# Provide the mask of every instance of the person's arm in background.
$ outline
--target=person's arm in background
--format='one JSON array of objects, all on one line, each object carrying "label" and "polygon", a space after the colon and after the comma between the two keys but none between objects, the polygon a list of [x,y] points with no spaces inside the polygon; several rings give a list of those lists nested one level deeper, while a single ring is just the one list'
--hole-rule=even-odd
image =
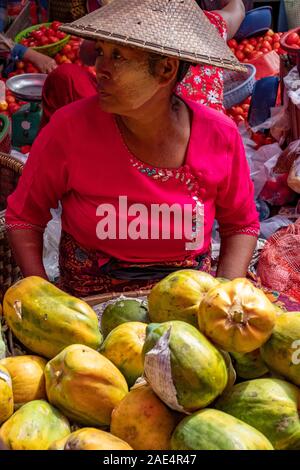
[{"label": "person's arm in background", "polygon": [[227,27],[227,38],[228,40],[234,37],[245,17],[245,8],[244,4],[242,0],[229,0],[226,6],[220,10],[215,10],[214,12],[219,14],[223,18],[226,23]]}]

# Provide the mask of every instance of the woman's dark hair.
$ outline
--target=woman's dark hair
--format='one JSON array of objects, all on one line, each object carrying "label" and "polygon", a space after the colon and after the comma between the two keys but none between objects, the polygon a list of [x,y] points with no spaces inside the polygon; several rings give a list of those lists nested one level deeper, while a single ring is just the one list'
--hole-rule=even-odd
[{"label": "woman's dark hair", "polygon": [[[156,66],[157,62],[167,57],[165,56],[150,53],[148,59],[149,73],[153,76],[157,75],[156,74]],[[189,67],[194,64],[192,64],[188,62],[180,60],[178,69],[177,73],[176,82],[180,82],[183,80],[189,69]]]}]

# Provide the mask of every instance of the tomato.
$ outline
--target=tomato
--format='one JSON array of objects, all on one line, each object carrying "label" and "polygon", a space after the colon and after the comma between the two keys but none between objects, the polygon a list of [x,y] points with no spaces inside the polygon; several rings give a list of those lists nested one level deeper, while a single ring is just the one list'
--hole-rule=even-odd
[{"label": "tomato", "polygon": [[58,21],[53,21],[51,25],[51,28],[55,31],[57,31],[59,27],[60,27],[62,23]]},{"label": "tomato", "polygon": [[280,34],[278,33],[274,33],[273,38],[273,43],[279,42],[280,40]]},{"label": "tomato", "polygon": [[20,149],[23,154],[26,154],[30,152],[31,146],[29,145],[23,145],[25,146],[21,146]]},{"label": "tomato", "polygon": [[273,49],[276,50],[280,49],[280,42],[275,42],[273,45]]},{"label": "tomato", "polygon": [[16,103],[12,103],[8,105],[8,109],[10,113],[10,114],[14,114],[15,112],[19,110],[20,106]]},{"label": "tomato", "polygon": [[35,30],[37,31],[32,31],[31,35],[33,39],[38,39],[42,36],[43,32],[39,30]]},{"label": "tomato", "polygon": [[242,107],[238,106],[232,108],[232,113],[234,116],[239,115],[243,115],[244,111],[243,111]]},{"label": "tomato", "polygon": [[6,96],[6,101],[8,104],[15,103],[16,101],[15,97],[13,96]]},{"label": "tomato", "polygon": [[59,40],[63,39],[67,36],[66,35],[65,33],[61,31],[57,31],[56,35]]},{"label": "tomato", "polygon": [[66,55],[68,59],[72,62],[76,59],[76,55],[75,53],[71,51],[72,52],[67,53]]},{"label": "tomato", "polygon": [[243,61],[245,58],[245,54],[240,50],[239,49],[236,53],[236,56],[239,61]]},{"label": "tomato", "polygon": [[46,45],[50,42],[49,41],[48,37],[47,37],[43,35],[39,40],[39,45],[42,46]]},{"label": "tomato", "polygon": [[49,44],[53,44],[57,42],[58,42],[58,41],[57,37],[53,36],[50,36],[49,39]]},{"label": "tomato", "polygon": [[238,45],[237,41],[234,39],[230,39],[228,42],[228,46],[231,48],[235,49]]},{"label": "tomato", "polygon": [[264,42],[263,40],[262,47],[265,48],[266,48],[270,50],[271,52],[272,48],[272,47],[269,41],[265,40]]},{"label": "tomato", "polygon": [[53,29],[49,28],[45,31],[45,34],[49,37],[55,36],[56,34],[56,33]]},{"label": "tomato", "polygon": [[249,54],[253,52],[254,51],[254,47],[252,45],[248,44],[249,45],[245,46],[244,51],[243,49],[244,54]]},{"label": "tomato", "polygon": [[36,47],[37,43],[34,41],[30,41],[28,45],[28,47]]},{"label": "tomato", "polygon": [[23,61],[18,61],[16,64],[16,68],[19,69],[24,69],[25,64],[24,63]]},{"label": "tomato", "polygon": [[70,44],[66,44],[63,48],[62,50],[63,54],[64,54],[68,53],[72,51],[72,46]]},{"label": "tomato", "polygon": [[241,122],[244,122],[245,120],[245,118],[243,116],[239,115],[238,115],[234,117],[234,119],[237,124]]},{"label": "tomato", "polygon": [[274,31],[270,29],[270,30],[267,31],[266,35],[269,36],[273,36],[275,34]]},{"label": "tomato", "polygon": [[242,108],[244,112],[248,112],[249,108],[250,108],[250,104],[246,103],[245,103],[241,105],[241,109]]},{"label": "tomato", "polygon": [[286,39],[286,44],[291,46],[292,45],[298,45],[299,43],[299,35],[295,32],[289,34]]},{"label": "tomato", "polygon": [[268,48],[261,48],[261,52],[264,54],[266,54],[270,52],[270,49]]},{"label": "tomato", "polygon": [[256,38],[252,38],[249,40],[249,44],[253,46],[256,46],[258,42]]}]

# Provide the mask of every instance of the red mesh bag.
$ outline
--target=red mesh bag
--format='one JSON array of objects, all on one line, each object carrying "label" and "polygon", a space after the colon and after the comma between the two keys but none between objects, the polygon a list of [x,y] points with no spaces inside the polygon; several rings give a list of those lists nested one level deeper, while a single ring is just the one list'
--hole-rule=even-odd
[{"label": "red mesh bag", "polygon": [[261,254],[258,265],[258,274],[263,285],[271,289],[283,293],[300,302],[300,218],[296,223],[282,229],[275,233],[267,242]]}]

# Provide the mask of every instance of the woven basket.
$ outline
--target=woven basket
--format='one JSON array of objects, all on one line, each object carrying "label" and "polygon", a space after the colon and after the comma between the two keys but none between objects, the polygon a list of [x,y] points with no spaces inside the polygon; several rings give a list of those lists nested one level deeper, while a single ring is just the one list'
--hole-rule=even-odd
[{"label": "woven basket", "polygon": [[[32,49],[45,55],[52,57],[58,53],[59,53],[62,48],[68,43],[70,39],[70,35],[66,35],[63,39],[59,40],[55,43],[42,46],[38,46],[32,47]],[[20,43],[22,39],[26,38],[31,32],[39,29],[42,25],[46,27],[50,27],[51,23],[40,23],[42,24],[35,25],[27,28],[16,35],[15,40],[16,43]]]},{"label": "woven basket", "polygon": [[230,109],[231,107],[241,103],[252,94],[256,80],[255,78],[256,72],[256,68],[251,64],[246,64],[248,71],[247,73],[241,72],[226,71],[224,74],[224,95],[223,104],[226,109]]},{"label": "woven basket", "polygon": [[7,198],[14,190],[17,184],[19,176],[21,175],[23,168],[23,164],[8,154],[0,153],[0,301],[1,303],[5,291],[15,282],[20,278],[20,272],[13,258],[9,243],[7,237],[5,227],[5,213]]},{"label": "woven basket", "polygon": [[60,21],[64,23],[73,21],[87,14],[86,4],[86,0],[49,0],[49,17],[50,21],[56,20]]}]

